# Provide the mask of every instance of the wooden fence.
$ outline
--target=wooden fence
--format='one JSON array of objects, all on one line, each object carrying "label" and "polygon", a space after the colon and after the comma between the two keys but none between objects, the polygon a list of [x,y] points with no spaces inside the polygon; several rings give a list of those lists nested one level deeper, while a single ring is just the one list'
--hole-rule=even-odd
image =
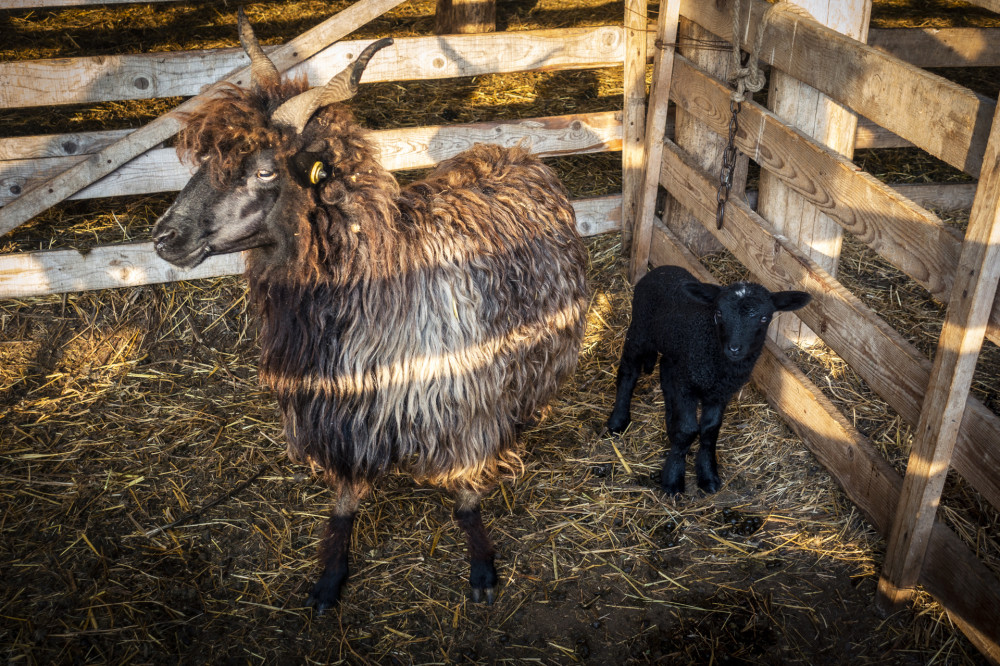
[{"label": "wooden fence", "polygon": [[[658,51],[648,119],[664,114],[668,99],[712,137],[683,131],[679,120],[674,140],[657,141],[663,128],[649,125],[646,146],[662,153],[644,174],[646,186],[662,185],[673,199],[662,220],[631,219],[635,278],[650,264],[677,263],[712,279],[679,237],[695,238],[688,224],[729,250],[771,289],[806,288],[815,298],[800,317],[915,429],[906,477],[902,477],[771,341],[753,377],[763,393],[837,479],[849,497],[889,541],[877,602],[882,610],[893,610],[919,582],[938,599],[957,625],[991,661],[1000,662],[1000,581],[958,536],[934,517],[949,464],[995,508],[1000,508],[1000,419],[968,392],[983,336],[1000,343],[1000,308],[995,293],[1000,270],[1000,173],[1000,124],[996,119],[997,103],[800,15],[775,13],[760,52],[775,74],[792,77],[978,180],[966,239],[957,239],[934,214],[859,169],[848,159],[755,103],[744,102],[736,146],[760,165],[762,172],[802,199],[800,210],[816,209],[912,278],[949,307],[933,364],[835,278],[835,269],[825,268],[810,256],[809,238],[801,235],[795,243],[775,228],[781,219],[765,219],[738,197],[731,197],[722,230],[715,227],[719,165],[705,165],[703,154],[716,149],[730,118],[730,88],[701,66],[668,46]],[[725,40],[732,40],[732,2],[679,1],[660,4],[659,43],[669,45],[701,30]],[[769,4],[744,0],[740,40],[745,50]],[[921,43],[928,33],[905,32],[911,44]],[[769,103],[780,107],[783,90],[769,94]],[[872,39],[885,50],[884,35]]]},{"label": "wooden fence", "polygon": [[[734,195],[721,230],[715,228],[716,175],[711,172],[729,116],[729,88],[716,78],[723,69],[717,52],[684,52],[684,39],[700,33],[731,41],[731,1],[662,0],[655,36],[646,24],[646,0],[627,0],[625,24],[592,28],[405,38],[378,54],[365,73],[365,81],[429,79],[505,72],[625,66],[625,97],[620,111],[490,123],[388,130],[373,133],[389,169],[426,167],[478,141],[512,143],[526,137],[543,156],[623,150],[623,194],[574,201],[583,235],[622,229],[632,239],[632,266],[637,276],[650,264],[677,263],[711,279],[679,239],[702,238],[730,249],[769,289],[804,288],[815,296],[800,318],[857,371],[917,432],[908,472],[903,478],[772,342],[754,374],[758,386],[890,544],[882,588],[885,602],[898,601],[913,584],[923,584],[986,656],[1000,662],[1000,581],[934,513],[948,463],[989,502],[1000,510],[1000,419],[968,393],[968,382],[983,335],[1000,343],[995,218],[998,210],[996,104],[919,67],[1000,66],[1000,29],[871,30],[868,46],[809,20],[784,15],[771,22],[762,52],[775,71],[810,86],[862,117],[852,145],[833,151],[761,106],[744,102],[736,144],[777,183],[879,253],[949,307],[940,350],[932,363],[836,280],[834,271],[809,257],[808,238],[791,241]],[[177,128],[171,114],[143,129],[0,139],[0,234],[67,198],[103,197],[180,189],[189,173],[162,144]],[[248,63],[239,48],[202,51],[0,63],[0,108],[193,95]],[[61,250],[0,254],[0,297],[19,297],[241,273],[242,256],[213,257],[193,271],[181,271],[157,259],[148,242],[98,247],[85,254]],[[365,0],[283,47],[268,49],[280,68],[304,73],[316,84],[342,68],[368,41],[333,42],[400,0]],[[978,184],[890,187],[860,171],[844,154],[852,148],[916,146],[978,179]],[[973,207],[965,243],[920,203]],[[768,4],[744,0],[744,49]],[[87,4],[86,0],[0,0],[0,9]],[[663,221],[654,219],[651,201],[659,184],[673,197]],[[649,114],[645,113],[645,70],[649,58],[655,62]],[[677,109],[675,120],[667,111],[668,92]],[[682,54],[672,48],[679,33]],[[995,10],[995,0],[976,3]]]}]

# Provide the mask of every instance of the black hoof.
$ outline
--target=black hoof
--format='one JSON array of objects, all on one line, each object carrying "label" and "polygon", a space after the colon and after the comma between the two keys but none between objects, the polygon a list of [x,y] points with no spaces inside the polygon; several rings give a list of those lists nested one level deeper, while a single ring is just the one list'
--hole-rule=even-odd
[{"label": "black hoof", "polygon": [[318,614],[322,615],[325,611],[336,606],[340,599],[341,589],[347,576],[328,576],[324,575],[314,586],[307,599],[306,605],[316,610]]},{"label": "black hoof", "polygon": [[620,417],[613,414],[607,421],[606,426],[608,431],[613,434],[620,434],[626,430],[630,423],[630,416]]},{"label": "black hoof", "polygon": [[683,495],[685,488],[685,481],[682,469],[680,475],[672,474],[666,469],[661,472],[660,481],[661,490],[672,498],[678,495]]},{"label": "black hoof", "polygon": [[704,478],[698,477],[698,487],[707,494],[715,494],[721,487],[721,481],[717,475]]},{"label": "black hoof", "polygon": [[485,598],[487,605],[493,605],[498,585],[498,579],[494,565],[492,561],[473,561],[471,565],[470,576],[469,580],[472,590],[472,598],[473,602],[479,603]]}]

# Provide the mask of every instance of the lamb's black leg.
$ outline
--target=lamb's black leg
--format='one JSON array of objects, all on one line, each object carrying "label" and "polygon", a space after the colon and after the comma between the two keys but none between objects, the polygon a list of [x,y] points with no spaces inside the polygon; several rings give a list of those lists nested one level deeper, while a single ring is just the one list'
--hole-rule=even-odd
[{"label": "lamb's black leg", "polygon": [[367,487],[353,487],[343,483],[338,489],[338,498],[332,515],[327,524],[325,533],[319,549],[319,557],[323,570],[320,578],[314,586],[306,602],[320,613],[334,606],[339,601],[341,589],[349,574],[348,563],[348,555],[354,519],[361,499],[367,492]]},{"label": "lamb's black leg", "polygon": [[685,486],[686,455],[698,434],[697,409],[697,400],[683,393],[672,386],[667,378],[661,360],[661,388],[663,388],[666,411],[667,430],[670,446],[661,475],[661,487],[670,496],[683,494]]},{"label": "lamb's black leg", "polygon": [[616,398],[613,410],[607,421],[607,428],[612,433],[622,433],[630,423],[630,405],[635,386],[640,375],[640,370],[647,373],[651,372],[655,365],[657,358],[657,352],[639,353],[627,337],[617,374],[616,383]]},{"label": "lamb's black leg", "polygon": [[721,486],[721,482],[717,472],[716,445],[726,406],[726,402],[720,402],[705,401],[702,405],[702,411],[700,429],[700,443],[695,463],[695,467],[698,486],[707,493],[716,493]]},{"label": "lamb's black leg", "polygon": [[466,533],[468,550],[471,564],[469,581],[472,589],[472,601],[479,602],[485,594],[486,603],[491,605],[494,601],[498,579],[494,564],[495,552],[482,520],[480,505],[480,494],[467,489],[461,489],[455,493],[454,519]]}]

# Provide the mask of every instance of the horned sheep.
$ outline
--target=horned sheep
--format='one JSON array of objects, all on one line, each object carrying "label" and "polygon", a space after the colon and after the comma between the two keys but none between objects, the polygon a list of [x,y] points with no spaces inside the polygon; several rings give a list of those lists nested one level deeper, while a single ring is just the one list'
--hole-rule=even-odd
[{"label": "horned sheep", "polygon": [[277,397],[291,458],[312,465],[335,490],[335,505],[320,546],[322,573],[307,601],[322,611],[336,603],[348,573],[348,548],[358,505],[377,479],[395,468],[448,490],[456,497],[454,516],[467,535],[473,599],[492,602],[497,581],[493,548],[480,514],[480,498],[502,469],[518,464],[517,436],[575,369],[585,323],[588,295],[584,270],[588,262],[566,191],[551,170],[522,147],[476,146],[440,164],[429,176],[404,188],[381,165],[365,133],[341,102],[353,96],[369,58],[392,39],[378,40],[363,51],[354,64],[322,87],[308,90],[305,81],[283,79],[261,49],[241,11],[240,37],[254,68],[249,90],[230,86],[190,114],[178,140],[178,154],[200,167],[152,232],[159,256],[180,267],[194,267],[210,255],[246,250],[249,294],[261,317],[259,376]]},{"label": "horned sheep", "polygon": [[[659,360],[660,382],[665,408],[665,422],[670,448],[660,475],[661,488],[672,497],[685,492],[685,458],[695,438],[701,437],[695,467],[698,487],[709,494],[720,488],[716,456],[716,445],[726,407],[734,394],[747,382],[763,348],[767,330],[775,312],[796,310],[808,304],[812,296],[802,291],[771,292],[757,283],[738,282],[725,287],[700,282],[685,269],[675,266],[662,266],[647,273],[637,284],[633,295],[632,314],[618,370],[616,400],[606,428],[613,433],[623,432],[630,423],[630,403],[640,372],[651,373]],[[696,412],[701,403],[700,421]]]}]

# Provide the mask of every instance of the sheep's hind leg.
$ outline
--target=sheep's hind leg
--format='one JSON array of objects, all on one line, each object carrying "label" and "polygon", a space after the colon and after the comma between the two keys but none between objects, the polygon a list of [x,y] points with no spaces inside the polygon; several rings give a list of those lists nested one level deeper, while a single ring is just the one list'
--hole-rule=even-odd
[{"label": "sheep's hind leg", "polygon": [[469,581],[472,589],[472,599],[477,603],[485,596],[486,604],[493,604],[498,583],[498,578],[494,564],[495,552],[482,520],[480,505],[481,494],[468,489],[461,489],[454,493],[455,499],[454,518],[466,534],[468,550],[471,564]]},{"label": "sheep's hind leg", "polygon": [[338,495],[334,511],[327,524],[325,533],[320,545],[319,556],[323,571],[319,580],[315,583],[306,603],[321,613],[335,605],[339,601],[341,589],[349,575],[348,556],[354,519],[361,499],[368,493],[368,487],[364,485],[341,484],[337,487]]},{"label": "sheep's hind leg", "polygon": [[618,369],[616,381],[616,399],[612,412],[607,421],[606,426],[609,432],[617,434],[625,431],[630,422],[630,405],[634,390],[641,371],[648,374],[654,369],[658,356],[655,351],[644,354],[636,354],[631,351],[627,340]]},{"label": "sheep's hind leg", "polygon": [[686,457],[691,446],[698,434],[697,409],[697,401],[689,396],[684,396],[671,385],[668,374],[664,369],[661,361],[661,387],[664,393],[666,428],[670,446],[661,474],[661,487],[670,497],[684,493],[685,484]]}]

